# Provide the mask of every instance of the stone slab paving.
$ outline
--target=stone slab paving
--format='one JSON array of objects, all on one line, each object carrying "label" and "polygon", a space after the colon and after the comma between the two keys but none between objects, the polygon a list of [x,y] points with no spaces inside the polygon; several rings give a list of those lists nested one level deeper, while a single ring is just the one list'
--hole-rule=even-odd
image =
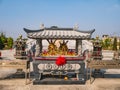
[{"label": "stone slab paving", "polygon": [[0,80],[0,90],[120,90],[120,79],[116,78],[118,79],[108,78],[110,79],[106,78],[97,78],[91,85],[88,80],[85,85],[73,85],[75,84],[71,85],[33,85],[32,82],[32,80],[30,84],[26,85],[25,86],[24,79],[14,79]]}]

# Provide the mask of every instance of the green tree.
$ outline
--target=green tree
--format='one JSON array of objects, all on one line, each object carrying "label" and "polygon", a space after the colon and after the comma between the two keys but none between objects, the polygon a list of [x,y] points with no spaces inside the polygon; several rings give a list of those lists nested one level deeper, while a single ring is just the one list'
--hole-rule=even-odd
[{"label": "green tree", "polygon": [[106,38],[103,42],[102,40],[102,45],[103,49],[110,49],[111,47],[111,39],[110,38]]},{"label": "green tree", "polygon": [[113,46],[113,50],[115,50],[116,52],[117,48],[117,39],[118,38],[114,37]]},{"label": "green tree", "polygon": [[12,48],[13,44],[13,38],[9,37],[8,39],[7,37],[7,45],[9,49]]},{"label": "green tree", "polygon": [[1,39],[1,35],[0,38],[0,49],[3,49],[4,47],[4,45]]},{"label": "green tree", "polygon": [[6,42],[6,38],[4,33],[2,31],[0,34],[0,49],[3,49],[5,45],[3,44]]},{"label": "green tree", "polygon": [[9,37],[8,39],[3,32],[0,32],[0,49],[8,49],[12,48],[13,42],[13,38]]},{"label": "green tree", "polygon": [[3,43],[6,43],[7,41],[7,39],[4,33],[1,33],[1,39]]}]

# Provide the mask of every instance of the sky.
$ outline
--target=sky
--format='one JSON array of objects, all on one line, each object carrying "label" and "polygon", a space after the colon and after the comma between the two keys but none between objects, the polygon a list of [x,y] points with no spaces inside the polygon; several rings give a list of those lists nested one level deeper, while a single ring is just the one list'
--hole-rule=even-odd
[{"label": "sky", "polygon": [[16,38],[20,35],[23,35],[23,37],[26,37],[26,33],[24,32],[23,28],[27,28],[32,30],[36,30],[40,29],[40,24],[44,24],[45,27],[57,26],[60,27],[74,27],[74,25],[78,24],[80,30],[88,31],[89,30],[95,29],[95,32],[93,33],[93,37],[98,36],[102,36],[103,34],[114,35],[120,36],[120,0],[0,0],[0,32],[3,32],[7,35],[5,36]]}]

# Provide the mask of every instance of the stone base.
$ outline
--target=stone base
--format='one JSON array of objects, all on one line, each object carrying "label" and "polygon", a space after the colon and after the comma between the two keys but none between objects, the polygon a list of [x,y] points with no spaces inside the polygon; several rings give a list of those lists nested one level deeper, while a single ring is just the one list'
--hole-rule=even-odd
[{"label": "stone base", "polygon": [[68,84],[66,85],[71,84],[85,84],[85,80],[68,80],[60,79],[62,80],[58,79],[60,80],[54,79],[55,80],[50,79],[52,80],[35,80],[33,81],[33,85],[39,85],[37,84],[43,85],[47,85],[45,84],[50,85],[61,85],[62,84],[63,85]]},{"label": "stone base", "polygon": [[104,77],[104,73],[99,69],[95,69],[94,74],[93,72],[93,77],[98,78]]}]

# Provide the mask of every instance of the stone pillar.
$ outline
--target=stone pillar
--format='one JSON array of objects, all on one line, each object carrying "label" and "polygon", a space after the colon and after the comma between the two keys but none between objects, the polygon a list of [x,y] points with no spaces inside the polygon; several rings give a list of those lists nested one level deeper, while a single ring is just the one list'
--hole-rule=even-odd
[{"label": "stone pillar", "polygon": [[37,39],[36,42],[36,51],[35,56],[40,56],[40,55],[42,52],[42,40],[41,39]]},{"label": "stone pillar", "polygon": [[82,40],[76,40],[76,51],[78,56],[81,55],[82,51]]},{"label": "stone pillar", "polygon": [[78,40],[76,40],[76,45],[75,49],[77,54],[78,54]]}]

